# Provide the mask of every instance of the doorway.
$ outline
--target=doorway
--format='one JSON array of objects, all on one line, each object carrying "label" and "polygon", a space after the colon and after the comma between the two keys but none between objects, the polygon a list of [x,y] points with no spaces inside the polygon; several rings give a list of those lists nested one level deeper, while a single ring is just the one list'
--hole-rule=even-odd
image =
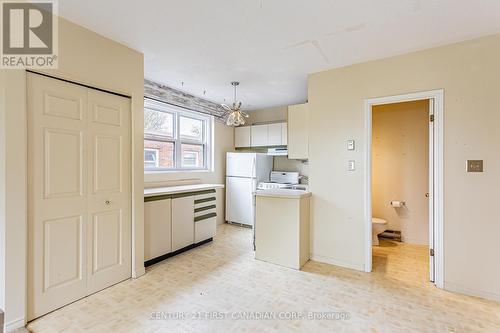
[{"label": "doorway", "polygon": [[[443,107],[443,90],[431,91],[369,99],[365,100],[366,132],[366,154],[367,166],[365,176],[365,271],[372,272],[372,241],[373,237],[372,228],[372,221],[374,204],[372,196],[373,190],[372,184],[373,180],[373,141],[372,137],[373,115],[374,109],[386,104],[389,109],[397,103],[413,102],[427,105],[428,109],[427,119],[428,123],[428,165],[426,177],[428,181],[428,191],[420,194],[427,196],[428,206],[428,214],[429,276],[429,281],[435,283],[439,288],[443,288],[442,230],[442,209],[443,205],[442,188],[443,177],[442,173],[443,157],[442,123]],[[393,198],[383,204],[390,205],[390,209],[398,210],[401,214],[405,214],[405,198]],[[389,201],[400,201],[393,203]]]}]

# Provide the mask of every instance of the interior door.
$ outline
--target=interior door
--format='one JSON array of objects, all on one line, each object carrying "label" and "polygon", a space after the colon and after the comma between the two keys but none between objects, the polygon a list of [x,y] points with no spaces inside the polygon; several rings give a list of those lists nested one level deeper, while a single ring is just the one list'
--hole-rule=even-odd
[{"label": "interior door", "polygon": [[430,281],[433,282],[435,281],[435,272],[434,249],[434,183],[434,99],[431,98],[429,101],[429,192],[428,196],[429,204],[429,265]]},{"label": "interior door", "polygon": [[28,321],[87,295],[86,237],[87,219],[87,156],[85,155],[87,139],[86,133],[87,123],[86,116],[87,88],[29,73],[27,77],[28,99],[28,226]]},{"label": "interior door", "polygon": [[74,84],[36,74],[27,73],[28,105],[28,321],[38,317],[94,292],[125,279],[131,276],[131,200],[130,99],[98,91]]},{"label": "interior door", "polygon": [[93,293],[130,277],[131,273],[131,175],[130,99],[90,89],[88,89],[88,159],[90,163],[88,170],[88,209],[89,219],[87,227],[88,234],[87,241],[87,261],[88,293]]}]

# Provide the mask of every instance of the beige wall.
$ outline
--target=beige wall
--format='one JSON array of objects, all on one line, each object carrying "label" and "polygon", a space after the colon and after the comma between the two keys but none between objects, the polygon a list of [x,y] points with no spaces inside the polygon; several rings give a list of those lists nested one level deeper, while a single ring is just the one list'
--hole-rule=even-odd
[{"label": "beige wall", "polygon": [[[446,289],[500,299],[500,266],[498,262],[500,226],[496,210],[500,175],[500,115],[498,109],[498,93],[500,85],[500,34],[466,42],[313,74],[309,78],[310,142],[310,186],[313,193],[312,208],[312,257],[358,269],[364,269],[364,219],[365,126],[364,99],[444,88],[444,281]],[[465,159],[485,159],[485,173],[465,173]],[[346,151],[346,142],[349,138],[357,141],[357,151]],[[351,159],[357,160],[357,171],[347,172],[347,161]]]},{"label": "beige wall", "polygon": [[5,183],[6,179],[5,170],[5,102],[5,77],[4,72],[0,71],[0,309],[5,309],[5,241],[6,243],[5,234],[5,204],[6,192]]},{"label": "beige wall", "polygon": [[[185,184],[210,183],[225,184],[226,152],[234,150],[234,129],[220,122],[214,121],[214,164],[213,171],[187,172],[171,172],[145,173],[145,187],[156,187],[178,185]],[[217,189],[217,224],[225,223],[225,189]]]},{"label": "beige wall", "polygon": [[244,126],[259,123],[273,122],[280,121],[286,121],[288,116],[288,106],[278,107],[270,108],[255,110],[248,112],[249,116]]},{"label": "beige wall", "polygon": [[[127,95],[132,97],[133,145],[133,192],[133,250],[133,275],[143,275],[143,188],[144,184],[143,169],[143,54],[62,19],[59,22],[59,70],[44,71],[51,75]],[[24,322],[26,302],[26,235],[27,231],[26,210],[26,90],[26,76],[23,70],[2,70],[6,85],[5,141],[6,165],[2,177],[6,177],[6,192],[10,195],[6,197],[5,225],[6,231],[5,262],[5,291],[6,323],[15,326],[20,322]]]},{"label": "beige wall", "polygon": [[[382,218],[388,221],[388,229],[402,231],[402,240],[407,243],[420,244],[428,244],[429,212],[428,207],[429,203],[425,195],[428,191],[429,171],[429,100],[417,101],[374,106],[372,116],[372,211],[374,217]],[[405,201],[405,206],[396,209],[389,204],[391,200]]]}]

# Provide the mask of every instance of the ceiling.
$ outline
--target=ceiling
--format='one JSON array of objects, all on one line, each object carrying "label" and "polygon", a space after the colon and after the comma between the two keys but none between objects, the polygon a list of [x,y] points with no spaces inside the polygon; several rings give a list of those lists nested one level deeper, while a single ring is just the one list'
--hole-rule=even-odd
[{"label": "ceiling", "polygon": [[299,103],[307,100],[307,77],[308,73],[437,46],[500,32],[500,1],[495,0],[197,0],[66,0],[58,2],[61,16],[144,53],[145,77],[218,103],[231,102],[233,93],[230,81],[242,81],[237,94],[245,109],[257,109]]}]

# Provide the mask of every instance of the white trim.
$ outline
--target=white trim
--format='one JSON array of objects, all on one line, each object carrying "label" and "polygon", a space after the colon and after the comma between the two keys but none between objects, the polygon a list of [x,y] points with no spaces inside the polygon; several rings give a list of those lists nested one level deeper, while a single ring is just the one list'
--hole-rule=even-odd
[{"label": "white trim", "polygon": [[145,267],[141,267],[137,269],[133,269],[132,272],[132,278],[134,278],[134,279],[139,277],[145,274]]},{"label": "white trim", "polygon": [[26,324],[25,317],[22,317],[4,324],[4,328],[6,333],[13,332],[18,329],[21,328],[25,327],[25,322]]},{"label": "white trim", "polygon": [[371,156],[372,148],[372,107],[376,105],[396,103],[428,99],[434,100],[434,172],[434,221],[435,241],[434,248],[435,254],[434,258],[435,264],[435,283],[438,288],[444,289],[443,238],[443,208],[444,204],[443,195],[443,134],[444,90],[442,89],[437,90],[418,92],[400,95],[366,99],[364,104],[365,112],[365,143],[366,147],[365,152],[365,159],[366,163],[365,172],[365,256],[364,272],[371,272],[372,268],[372,211],[371,184],[372,160]]},{"label": "white trim", "polygon": [[342,262],[327,256],[326,256],[311,254],[310,256],[310,260],[314,261],[328,264],[345,268],[361,271],[363,271],[363,267],[364,266],[351,263]]}]

